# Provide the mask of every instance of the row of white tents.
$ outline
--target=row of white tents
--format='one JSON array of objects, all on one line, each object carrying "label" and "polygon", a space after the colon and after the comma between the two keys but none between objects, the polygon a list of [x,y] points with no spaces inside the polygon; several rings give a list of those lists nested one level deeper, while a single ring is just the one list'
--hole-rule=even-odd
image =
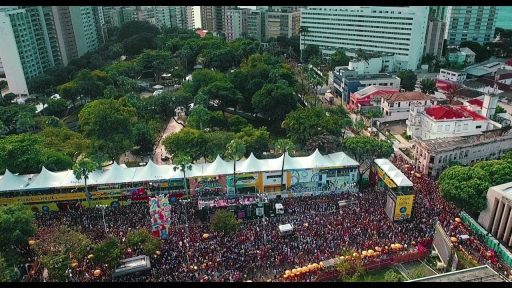
[{"label": "row of white tents", "polygon": [[[183,172],[173,165],[157,165],[150,160],[144,167],[128,167],[114,163],[110,169],[98,170],[90,174],[87,181],[87,185],[106,185],[128,183],[158,181],[183,178]],[[72,170],[57,172],[52,172],[43,167],[41,173],[28,175],[16,175],[6,170],[5,174],[0,179],[0,191],[35,190],[57,188],[68,188],[84,186],[84,179],[77,180]],[[286,155],[284,166],[284,170],[294,170],[320,168],[358,167],[359,163],[342,152],[323,155],[317,149],[313,154],[303,157],[293,157]],[[281,170],[284,155],[273,159],[257,159],[252,153],[249,157],[236,162],[236,174],[247,173],[277,171]],[[227,161],[218,156],[213,163],[192,164],[192,169],[186,171],[186,177],[201,177],[233,174],[233,161]]]}]

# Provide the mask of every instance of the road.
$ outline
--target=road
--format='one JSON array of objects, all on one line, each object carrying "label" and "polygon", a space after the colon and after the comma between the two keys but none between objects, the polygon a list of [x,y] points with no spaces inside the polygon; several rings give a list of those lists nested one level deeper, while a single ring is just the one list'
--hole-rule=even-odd
[{"label": "road", "polygon": [[[165,148],[162,143],[166,136],[170,134],[175,133],[179,131],[183,128],[183,126],[177,123],[174,119],[175,118],[171,118],[159,141],[159,142],[154,152],[153,162],[157,164],[171,164],[171,160],[165,162],[161,160],[161,157],[166,155],[170,157],[165,150]],[[180,117],[179,121],[183,121]]]}]

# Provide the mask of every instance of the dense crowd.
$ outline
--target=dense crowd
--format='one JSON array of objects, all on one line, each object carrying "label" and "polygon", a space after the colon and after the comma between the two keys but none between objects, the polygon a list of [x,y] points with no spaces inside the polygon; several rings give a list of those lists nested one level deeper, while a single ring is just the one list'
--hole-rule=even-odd
[{"label": "dense crowd", "polygon": [[[424,177],[416,177],[412,168],[397,156],[394,160],[396,167],[401,167],[413,182],[416,195],[412,219],[392,222],[384,212],[386,197],[385,191],[365,191],[361,193],[334,193],[316,196],[285,198],[278,201],[285,207],[285,213],[275,217],[244,221],[237,232],[226,235],[212,231],[207,223],[201,223],[198,216],[197,200],[184,203],[179,201],[172,204],[172,222],[169,239],[164,241],[160,255],[151,257],[152,269],[145,273],[129,275],[114,281],[242,281],[251,280],[255,281],[282,280],[283,271],[334,258],[344,250],[360,251],[400,243],[406,247],[431,240],[434,233],[434,225],[438,220],[448,232],[459,212],[457,208],[441,199],[436,183]],[[63,224],[82,231],[95,243],[106,237],[101,209],[84,209],[84,210],[37,214],[37,224],[40,231]],[[116,236],[122,241],[129,230],[143,227],[150,228],[148,203],[135,203],[131,205],[114,208],[105,208],[106,229],[108,234]],[[294,234],[282,237],[277,226],[290,223],[294,228]],[[93,268],[88,267],[88,273],[76,273],[79,281],[93,281],[90,272]],[[300,281],[312,281],[317,273],[311,273]],[[98,280],[110,281],[108,271]],[[348,200],[348,204],[341,207],[337,204],[341,200]],[[133,251],[133,256],[143,253],[140,251]],[[207,239],[202,238],[205,233],[210,234]]]}]

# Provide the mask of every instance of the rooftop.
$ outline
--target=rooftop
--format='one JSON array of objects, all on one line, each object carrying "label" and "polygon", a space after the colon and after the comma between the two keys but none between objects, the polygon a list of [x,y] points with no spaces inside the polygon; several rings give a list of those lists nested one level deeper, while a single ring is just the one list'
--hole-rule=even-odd
[{"label": "rooftop", "polygon": [[470,55],[476,55],[472,50],[466,47],[462,47],[464,48],[460,48],[460,52]]},{"label": "rooftop", "polygon": [[472,105],[477,106],[481,108],[483,107],[483,101],[481,99],[477,99],[476,98],[472,99],[467,101],[467,102]]},{"label": "rooftop", "polygon": [[502,140],[508,140],[512,138],[512,135],[500,136],[485,137],[485,134],[481,135],[466,136],[462,137],[456,137],[442,138],[426,140],[418,140],[417,143],[422,146],[425,147],[428,152],[433,153],[431,152],[440,153],[446,151],[452,151],[457,149],[461,149],[466,147],[470,147],[481,144],[485,144]]},{"label": "rooftop", "polygon": [[352,94],[353,95],[357,98],[364,98],[369,96],[373,96],[374,97],[387,95],[399,92],[400,91],[396,88],[389,87],[383,86],[373,85],[367,87]]},{"label": "rooftop", "polygon": [[389,95],[384,95],[383,97],[387,102],[408,101],[418,101],[431,100],[435,98],[421,92],[414,91],[412,92],[404,92],[396,93]]},{"label": "rooftop", "polygon": [[470,110],[463,106],[445,105],[447,106],[433,106],[425,109],[425,113],[429,116],[434,120],[440,120],[463,119],[467,119],[471,118],[475,121],[481,121],[487,118],[475,112]]},{"label": "rooftop", "polygon": [[421,278],[409,281],[407,282],[507,282],[509,281],[503,278],[495,271],[487,265],[482,265],[482,266],[465,269]]}]

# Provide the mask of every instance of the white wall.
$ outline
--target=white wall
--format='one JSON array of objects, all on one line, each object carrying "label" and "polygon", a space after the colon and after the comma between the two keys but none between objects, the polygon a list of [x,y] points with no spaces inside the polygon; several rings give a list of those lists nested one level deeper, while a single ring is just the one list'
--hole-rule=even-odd
[{"label": "white wall", "polygon": [[410,111],[412,103],[418,103],[423,104],[427,106],[431,106],[430,101],[401,101],[389,103],[383,98],[381,100],[381,108],[383,112],[384,118],[384,122],[392,121],[405,120],[409,118]]},{"label": "white wall", "polygon": [[[423,115],[422,121],[421,134],[421,138],[424,140],[442,138],[461,136],[467,136],[481,134],[482,132],[487,130],[488,120],[476,121],[472,119],[451,120],[439,121],[433,121],[429,116]],[[476,127],[481,126],[478,128]]]},{"label": "white wall", "polygon": [[437,77],[438,79],[461,83],[465,80],[466,80],[466,76],[467,76],[465,72],[458,72],[452,71],[445,69],[440,69],[440,72]]},{"label": "white wall", "polygon": [[351,61],[350,60],[348,68],[358,72],[358,74],[374,74],[379,73],[382,68],[383,60],[382,58],[373,58],[368,60],[368,64],[366,61]]}]

